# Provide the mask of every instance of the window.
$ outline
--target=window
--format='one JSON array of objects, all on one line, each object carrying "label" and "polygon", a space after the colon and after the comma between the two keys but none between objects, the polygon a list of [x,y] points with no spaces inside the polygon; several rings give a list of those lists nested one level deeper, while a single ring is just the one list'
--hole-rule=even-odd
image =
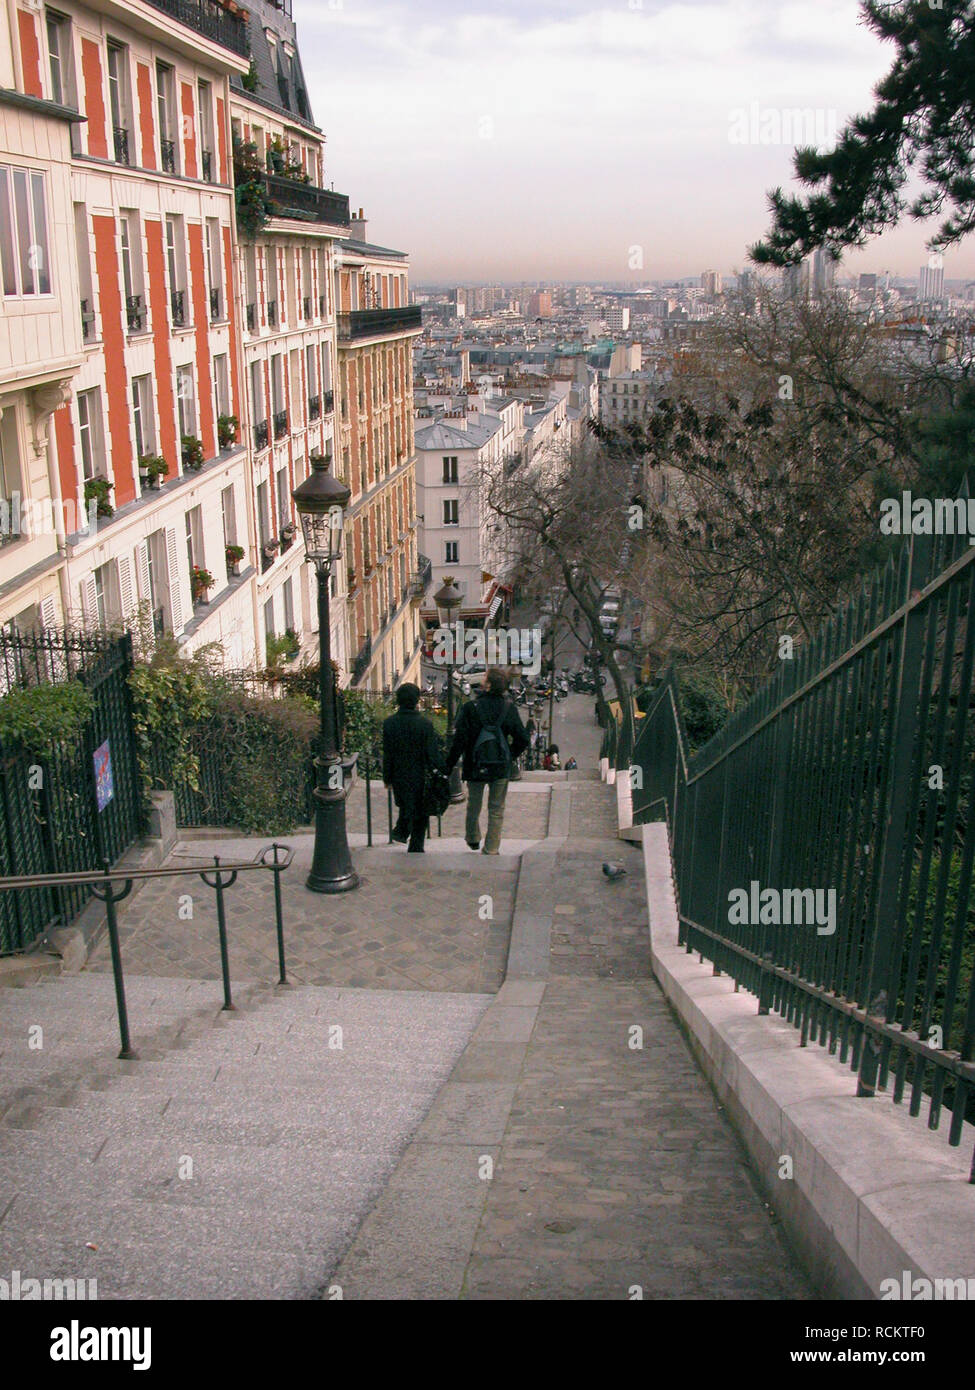
[{"label": "window", "polygon": [[132,378],[132,400],[137,459],[145,455],[155,452],[155,429],[153,409],[152,380],[149,375]]},{"label": "window", "polygon": [[199,127],[201,156],[201,175],[204,181],[211,182],[215,180],[212,90],[208,82],[200,80],[198,86]]},{"label": "window", "polygon": [[46,295],[51,294],[46,213],[45,178],[41,172],[0,164],[0,264],[4,296]]},{"label": "window", "polygon": [[137,211],[123,211],[120,215],[120,242],[127,327],[129,333],[141,332],[148,327],[147,312],[144,302],[143,268],[139,219]]},{"label": "window", "polygon": [[178,216],[166,216],[166,249],[169,278],[172,323],[176,327],[186,326],[188,320],[188,309],[186,291],[185,264],[185,247],[182,218]]},{"label": "window", "polygon": [[70,21],[64,16],[48,9],[46,16],[47,38],[52,101],[64,105],[75,107],[76,103],[73,74]]},{"label": "window", "polygon": [[262,545],[266,545],[271,539],[270,505],[268,484],[265,480],[258,487],[257,491],[258,513],[258,523]]},{"label": "window", "polygon": [[277,506],[279,527],[283,529],[291,520],[291,499],[289,485],[289,471],[286,466],[277,471],[276,479]]},{"label": "window", "polygon": [[218,320],[224,317],[223,306],[222,275],[221,234],[219,221],[215,219],[206,219],[206,259],[210,306],[210,320]]},{"label": "window", "polygon": [[276,635],[274,625],[274,608],[273,599],[268,599],[264,605],[264,620],[266,636],[272,638]]},{"label": "window", "polygon": [[130,163],[129,133],[131,124],[129,112],[129,88],[128,49],[116,43],[109,41],[107,49],[107,63],[110,110],[113,128],[115,161],[126,165]]},{"label": "window", "polygon": [[250,365],[252,413],[254,421],[259,424],[267,419],[264,383],[263,362],[256,360]]},{"label": "window", "polygon": [[459,521],[458,508],[459,504],[457,499],[445,499],[443,502],[443,525],[458,525]]},{"label": "window", "polygon": [[285,581],[282,589],[283,599],[285,630],[295,631],[293,591],[293,580],[290,578]]},{"label": "window", "polygon": [[202,519],[202,510],[200,505],[187,510],[185,517],[185,530],[187,550],[190,571],[191,575],[194,568],[205,568],[204,559]]},{"label": "window", "polygon": [[161,163],[164,172],[178,173],[178,150],[175,135],[175,85],[173,68],[158,62],[156,67],[157,87],[157,102]]},{"label": "window", "polygon": [[195,389],[192,366],[177,367],[176,378],[177,405],[180,436],[194,436],[196,432]]},{"label": "window", "polygon": [[7,409],[0,418],[0,502],[0,546],[20,539],[18,520],[19,512],[15,511],[13,505],[13,497],[22,492],[22,483],[18,457],[18,446],[15,411]]},{"label": "window", "polygon": [[230,397],[228,359],[227,354],[218,354],[213,357],[214,372],[216,413],[218,418],[223,415],[230,415]]},{"label": "window", "polygon": [[443,457],[443,482],[455,484],[458,482],[458,460],[456,456],[450,457]]},{"label": "window", "polygon": [[83,479],[87,481],[98,475],[104,475],[104,440],[100,393],[99,387],[78,394],[79,429],[80,449],[82,460]]},{"label": "window", "polygon": [[445,542],[445,564],[455,564],[459,563],[458,552],[458,542],[454,541]]},{"label": "window", "polygon": [[283,354],[278,353],[271,356],[271,377],[272,411],[276,417],[285,409],[284,394],[284,381]]},{"label": "window", "polygon": [[221,498],[222,508],[223,538],[225,546],[235,545],[237,541],[237,526],[234,487],[230,485],[222,490]]}]

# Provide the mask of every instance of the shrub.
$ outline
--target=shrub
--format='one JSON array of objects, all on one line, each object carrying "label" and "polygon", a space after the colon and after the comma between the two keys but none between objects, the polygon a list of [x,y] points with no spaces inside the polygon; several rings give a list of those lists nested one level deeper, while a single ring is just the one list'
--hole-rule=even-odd
[{"label": "shrub", "polygon": [[204,461],[204,450],[202,442],[198,437],[191,435],[184,435],[181,439],[182,460],[185,467],[194,470],[200,469]]},{"label": "shrub", "polygon": [[685,670],[678,673],[681,712],[691,752],[701,748],[723,727],[731,712],[710,676],[693,670]]},{"label": "shrub", "polygon": [[169,470],[167,460],[161,454],[146,454],[139,457],[139,464],[140,472],[145,474],[150,482],[167,475]]},{"label": "shrub", "polygon": [[112,517],[115,513],[109,499],[109,494],[114,485],[107,479],[99,476],[86,480],[84,486],[84,500],[87,506],[92,500],[96,500],[96,515],[102,517]]},{"label": "shrub", "polygon": [[236,416],[220,414],[217,421],[218,439],[221,449],[226,449],[232,446],[237,440],[239,421]]},{"label": "shrub", "polygon": [[14,689],[0,699],[0,743],[17,742],[29,753],[41,755],[50,749],[51,744],[70,744],[76,742],[92,714],[94,702],[89,690],[75,679],[57,685],[40,685],[26,689]]}]

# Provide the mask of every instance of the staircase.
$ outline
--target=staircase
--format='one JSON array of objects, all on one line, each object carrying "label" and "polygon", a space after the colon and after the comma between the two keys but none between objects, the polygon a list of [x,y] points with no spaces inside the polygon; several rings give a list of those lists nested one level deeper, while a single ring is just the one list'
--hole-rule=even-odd
[{"label": "staircase", "polygon": [[115,1061],[118,1039],[111,977],[80,974],[0,992],[0,1277],[96,1279],[98,1298],[308,1298],[321,1294],[327,1276],[396,1166],[398,1158],[449,1074],[488,1003],[488,996],[304,987],[282,990],[256,985],[239,988],[237,1011],[221,1013],[219,985],[211,981],[133,977],[125,981],[138,1061]]}]

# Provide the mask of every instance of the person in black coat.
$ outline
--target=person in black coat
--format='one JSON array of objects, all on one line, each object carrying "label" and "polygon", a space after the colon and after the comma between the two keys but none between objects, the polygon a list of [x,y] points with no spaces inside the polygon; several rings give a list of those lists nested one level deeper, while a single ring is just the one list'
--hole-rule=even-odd
[{"label": "person in black coat", "polygon": [[383,722],[383,779],[385,786],[391,788],[400,815],[392,833],[395,841],[408,844],[408,852],[422,852],[427,820],[423,810],[424,779],[427,765],[443,770],[442,758],[439,740],[432,723],[418,712],[419,687],[407,682],[396,691],[398,710]]},{"label": "person in black coat", "polygon": [[488,823],[483,853],[491,855],[499,854],[508,778],[500,779],[488,784],[472,780],[474,748],[482,728],[491,723],[500,723],[502,732],[506,737],[513,762],[529,745],[529,739],[516,708],[504,695],[507,683],[505,673],[497,668],[489,668],[485,673],[483,689],[470,701],[463,705],[456,719],[453,740],[446,759],[447,773],[462,758],[462,776],[468,786],[465,838],[471,850],[480,848],[480,815],[486,784],[488,788]]}]

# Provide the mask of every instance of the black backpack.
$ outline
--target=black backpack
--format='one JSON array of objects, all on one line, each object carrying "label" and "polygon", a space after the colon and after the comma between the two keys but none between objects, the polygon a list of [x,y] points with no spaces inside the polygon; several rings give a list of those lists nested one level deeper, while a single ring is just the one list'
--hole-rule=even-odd
[{"label": "black backpack", "polygon": [[508,742],[501,723],[506,709],[503,705],[501,718],[496,722],[484,723],[485,715],[481,706],[476,704],[477,715],[482,724],[472,751],[471,780],[488,783],[509,778],[511,769],[511,756]]}]

